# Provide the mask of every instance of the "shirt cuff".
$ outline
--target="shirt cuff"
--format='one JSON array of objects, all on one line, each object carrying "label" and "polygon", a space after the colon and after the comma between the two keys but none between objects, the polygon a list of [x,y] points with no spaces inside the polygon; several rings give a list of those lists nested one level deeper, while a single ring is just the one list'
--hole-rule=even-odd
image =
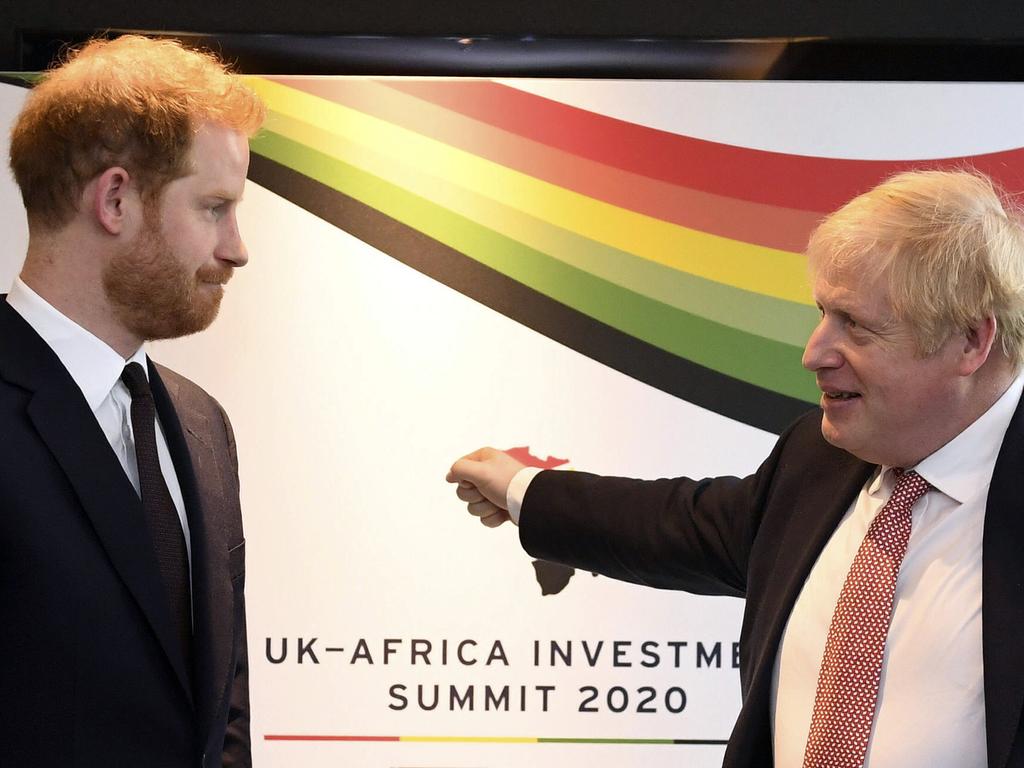
[{"label": "shirt cuff", "polygon": [[525,467],[516,474],[511,481],[506,492],[506,504],[511,521],[518,526],[522,504],[527,490],[534,477],[544,470],[536,467]]}]

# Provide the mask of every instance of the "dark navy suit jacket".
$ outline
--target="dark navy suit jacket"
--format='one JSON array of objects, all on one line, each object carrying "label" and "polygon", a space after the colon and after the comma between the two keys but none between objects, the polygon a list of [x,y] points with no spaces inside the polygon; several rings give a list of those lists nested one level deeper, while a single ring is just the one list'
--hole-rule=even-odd
[{"label": "dark navy suit jacket", "polygon": [[[577,472],[542,472],[529,484],[520,518],[520,541],[532,555],[642,584],[707,594],[745,597],[746,601],[740,640],[740,670],[743,704],[726,751],[724,767],[737,768],[773,765],[768,703],[773,669],[784,626],[812,565],[874,468],[825,442],[820,433],[821,410],[806,415],[782,435],[769,457],[753,476],[696,481],[684,478],[649,481],[599,477]],[[1024,407],[1018,405],[1000,449],[987,501],[983,545],[983,650],[988,758],[990,768],[1024,768],[1024,734],[1021,717],[1024,694],[1024,438]]]},{"label": "dark navy suit jacket", "polygon": [[64,768],[250,766],[244,597],[244,543],[238,497],[237,464],[232,430],[220,406],[196,385],[150,361],[151,386],[183,494],[191,532],[195,668],[187,671],[174,635],[140,501],[75,382],[52,350],[4,300],[0,300],[0,665],[0,765],[33,768]]}]

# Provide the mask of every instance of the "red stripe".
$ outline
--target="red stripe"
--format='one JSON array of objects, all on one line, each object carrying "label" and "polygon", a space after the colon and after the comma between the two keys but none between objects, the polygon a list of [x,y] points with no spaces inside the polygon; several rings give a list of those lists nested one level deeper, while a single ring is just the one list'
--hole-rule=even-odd
[{"label": "red stripe", "polygon": [[514,134],[388,87],[391,83],[357,80],[289,79],[284,81],[289,86],[374,116],[540,179],[604,202],[685,227],[743,242],[799,253],[805,247],[808,235],[821,217],[815,213],[730,198],[680,186],[599,163]]},{"label": "red stripe", "polygon": [[389,86],[467,116],[555,148],[637,174],[718,195],[804,211],[829,212],[895,172],[916,168],[960,168],[968,165],[996,177],[1010,192],[1024,189],[1024,150],[1017,149],[977,156],[925,161],[878,161],[808,157],[733,146],[674,134],[594,113],[492,82],[464,80],[444,81],[389,81]]}]

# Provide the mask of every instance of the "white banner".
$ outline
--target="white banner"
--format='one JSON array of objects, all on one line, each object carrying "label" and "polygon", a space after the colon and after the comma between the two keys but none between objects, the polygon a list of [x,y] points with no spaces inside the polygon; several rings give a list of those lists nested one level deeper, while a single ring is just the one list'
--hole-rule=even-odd
[{"label": "white banner", "polygon": [[[151,356],[195,380],[225,404],[238,438],[248,557],[247,588],[253,748],[258,766],[471,766],[556,768],[718,766],[739,705],[739,681],[733,660],[743,603],[646,589],[583,573],[550,576],[519,549],[514,527],[486,530],[467,515],[443,477],[452,460],[476,446],[525,447],[534,457],[565,460],[561,467],[642,477],[747,474],[769,453],[774,436],[667,395],[570,350],[402,264],[271,192],[249,183],[239,220],[252,260],[229,285],[220,317],[211,329],[195,337],[152,345]],[[515,87],[658,127],[743,146],[830,156],[886,158],[947,156],[1016,147],[1024,92],[1018,85],[573,82],[514,82]],[[0,285],[9,285],[24,255],[27,235],[17,190],[6,176],[0,184],[0,222],[8,244],[0,258]],[[0,123],[5,137],[25,91],[0,85]]]}]

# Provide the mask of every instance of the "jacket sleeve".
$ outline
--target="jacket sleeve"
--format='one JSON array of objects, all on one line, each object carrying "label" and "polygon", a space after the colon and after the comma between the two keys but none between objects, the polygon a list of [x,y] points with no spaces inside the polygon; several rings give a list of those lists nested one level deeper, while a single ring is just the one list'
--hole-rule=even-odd
[{"label": "jacket sleeve", "polygon": [[[232,563],[233,580],[240,583],[232,585],[236,590],[234,630],[237,646],[237,654],[230,695],[222,760],[224,768],[252,768],[251,750],[246,617],[244,594],[245,568],[244,540],[238,547],[238,563]],[[238,461],[234,433],[226,414],[221,407],[220,411],[224,424],[236,494],[238,491]]]},{"label": "jacket sleeve", "polygon": [[252,764],[250,734],[249,708],[248,669],[246,634],[244,622],[244,602],[240,609],[243,620],[240,628],[241,639],[232,687],[222,760],[224,768],[250,768]]},{"label": "jacket sleeve", "polygon": [[536,476],[527,489],[520,518],[520,540],[531,556],[597,572],[613,578],[659,588],[680,589],[701,594],[745,596],[750,555],[773,479],[790,435],[806,418],[786,431],[756,473],[745,478],[723,477],[698,480],[687,478],[644,480],[599,476],[575,471],[545,471]]}]

